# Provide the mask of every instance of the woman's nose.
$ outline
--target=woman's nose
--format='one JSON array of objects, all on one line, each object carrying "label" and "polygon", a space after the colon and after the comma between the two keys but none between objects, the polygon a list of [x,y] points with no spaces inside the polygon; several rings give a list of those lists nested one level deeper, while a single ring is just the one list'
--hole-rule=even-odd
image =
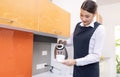
[{"label": "woman's nose", "polygon": [[86,21],[86,18],[84,17],[83,16],[82,21]]}]

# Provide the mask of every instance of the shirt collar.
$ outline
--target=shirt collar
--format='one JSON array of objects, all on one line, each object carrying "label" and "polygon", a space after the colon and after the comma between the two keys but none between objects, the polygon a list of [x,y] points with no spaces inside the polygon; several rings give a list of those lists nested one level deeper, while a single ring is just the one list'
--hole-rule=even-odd
[{"label": "shirt collar", "polygon": [[[95,21],[93,21],[88,25],[87,26],[87,27],[91,27],[94,28],[94,25]],[[79,23],[81,24],[79,25],[83,27],[84,26],[83,23]]]}]

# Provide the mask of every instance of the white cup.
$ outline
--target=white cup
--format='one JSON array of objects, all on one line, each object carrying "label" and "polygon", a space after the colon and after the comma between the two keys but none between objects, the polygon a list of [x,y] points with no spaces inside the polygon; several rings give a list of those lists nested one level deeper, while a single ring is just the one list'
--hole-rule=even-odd
[{"label": "white cup", "polygon": [[61,62],[65,60],[65,55],[56,55],[56,60],[59,62]]}]

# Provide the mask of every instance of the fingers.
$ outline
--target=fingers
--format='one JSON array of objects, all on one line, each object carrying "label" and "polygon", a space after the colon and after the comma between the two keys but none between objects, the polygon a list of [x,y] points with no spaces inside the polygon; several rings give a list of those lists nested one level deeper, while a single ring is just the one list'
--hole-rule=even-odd
[{"label": "fingers", "polygon": [[62,44],[66,45],[66,41],[64,40],[60,40],[59,39],[58,44]]},{"label": "fingers", "polygon": [[62,44],[63,40],[59,40],[58,43],[58,44]]}]

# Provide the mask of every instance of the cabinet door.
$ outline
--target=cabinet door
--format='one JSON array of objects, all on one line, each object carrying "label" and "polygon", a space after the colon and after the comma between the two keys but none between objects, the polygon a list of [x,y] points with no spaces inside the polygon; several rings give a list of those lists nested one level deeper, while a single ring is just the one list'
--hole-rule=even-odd
[{"label": "cabinet door", "polygon": [[19,31],[13,30],[8,29],[0,28],[0,77],[32,77],[32,55],[33,51],[32,53],[33,49],[33,34],[31,33]]},{"label": "cabinet door", "polygon": [[70,32],[70,14],[64,10],[56,6],[55,7],[54,12],[55,16],[54,21],[55,19],[55,25],[54,25],[56,28],[55,32],[56,30],[56,34],[63,36],[64,36],[68,37]]},{"label": "cabinet door", "polygon": [[38,9],[40,9],[39,12],[39,26],[40,26],[39,30],[43,32],[62,36],[67,36],[68,38],[70,31],[70,14],[64,10],[54,4],[47,0],[39,0]]},{"label": "cabinet door", "polygon": [[37,30],[38,27],[37,22],[37,17],[38,19],[37,15],[36,4],[37,3],[36,0],[0,0],[0,10],[1,8],[0,15],[0,23],[5,24],[7,24],[13,26],[22,28],[26,29]]}]

